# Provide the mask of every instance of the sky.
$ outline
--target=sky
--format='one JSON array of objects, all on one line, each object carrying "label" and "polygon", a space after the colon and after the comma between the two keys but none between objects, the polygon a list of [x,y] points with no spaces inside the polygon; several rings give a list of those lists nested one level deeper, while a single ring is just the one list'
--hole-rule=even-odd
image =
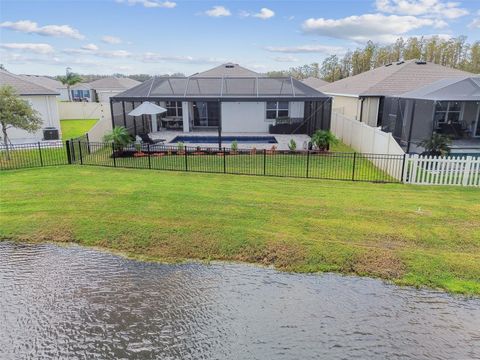
[{"label": "sky", "polygon": [[0,0],[0,62],[12,73],[51,75],[64,74],[68,66],[76,73],[93,74],[109,74],[116,73],[161,75],[181,72],[188,75],[205,70],[225,62],[234,62],[259,72],[284,69],[314,62],[320,62],[331,54],[342,56],[345,52],[362,46],[369,40],[383,44],[392,42],[399,37],[439,35],[446,38],[466,35],[469,42],[480,40],[480,0],[449,1],[439,0],[295,0],[287,1],[245,0],[241,1],[165,0],[94,0],[88,1]]}]

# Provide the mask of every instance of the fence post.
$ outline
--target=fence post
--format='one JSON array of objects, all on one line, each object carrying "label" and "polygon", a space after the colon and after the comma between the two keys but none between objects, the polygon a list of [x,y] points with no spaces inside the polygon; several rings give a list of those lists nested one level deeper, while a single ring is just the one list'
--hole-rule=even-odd
[{"label": "fence post", "polygon": [[41,150],[41,146],[40,142],[38,142],[38,147],[40,160],[40,164],[43,168],[44,165],[43,164],[43,159]]},{"label": "fence post", "polygon": [[66,148],[66,152],[68,164],[72,164],[71,152],[70,145],[71,147],[70,142],[68,139],[65,144]]},{"label": "fence post", "polygon": [[470,173],[472,161],[472,156],[467,156],[466,159],[465,167],[464,167],[462,183],[463,186],[467,186],[469,183]]},{"label": "fence post", "polygon": [[307,150],[307,154],[306,169],[306,178],[309,178],[309,162],[310,152],[311,151]]},{"label": "fence post", "polygon": [[184,148],[185,166],[185,171],[188,172],[188,157],[187,155],[188,151],[188,147],[186,147]]},{"label": "fence post", "polygon": [[81,147],[82,147],[80,139],[78,142],[79,146],[79,152],[80,160],[80,164],[83,165],[83,160],[82,151]]},{"label": "fence post", "polygon": [[148,164],[148,168],[151,169],[151,158],[150,149],[150,145],[151,144],[147,143],[147,148]]},{"label": "fence post", "polygon": [[72,138],[69,140],[70,142],[71,149],[70,147],[71,152],[71,156],[72,162],[76,162],[76,160],[75,147],[73,138]]},{"label": "fence post", "polygon": [[414,161],[411,162],[412,168],[411,172],[410,170],[411,177],[408,179],[409,183],[411,183],[415,184],[417,181],[417,170],[419,162],[419,157],[416,153],[413,157],[412,159],[410,156],[410,159]]},{"label": "fence post", "polygon": [[266,174],[266,149],[263,149],[263,161],[264,159],[263,163],[264,167],[263,172],[264,177]]},{"label": "fence post", "polygon": [[224,173],[226,173],[226,150],[224,146],[223,148],[223,163]]},{"label": "fence post", "polygon": [[116,167],[116,162],[115,151],[115,147],[113,141],[112,143],[112,155],[114,167]]},{"label": "fence post", "polygon": [[89,155],[91,152],[90,148],[89,137],[88,133],[89,132],[85,133],[85,135],[87,143],[87,151]]},{"label": "fence post", "polygon": [[400,177],[402,178],[400,179],[402,183],[405,182],[406,182],[406,176],[405,172],[406,166],[406,153],[403,154],[403,158],[401,172]]},{"label": "fence post", "polygon": [[355,174],[356,158],[356,154],[358,153],[354,152],[353,161],[352,176],[352,181],[355,181]]}]

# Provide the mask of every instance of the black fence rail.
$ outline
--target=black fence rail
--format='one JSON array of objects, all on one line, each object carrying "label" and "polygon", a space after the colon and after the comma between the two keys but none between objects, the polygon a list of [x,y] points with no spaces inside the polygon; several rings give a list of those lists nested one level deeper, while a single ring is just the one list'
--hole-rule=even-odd
[{"label": "black fence rail", "polygon": [[11,144],[7,146],[2,144],[0,147],[0,170],[27,168],[70,164],[69,163],[69,158],[66,149],[65,143],[61,142],[54,142],[50,143],[42,142],[37,142],[35,143]]},{"label": "black fence rail", "polygon": [[75,139],[64,142],[52,144],[42,143],[23,144],[0,148],[0,170],[72,164],[95,166],[177,171],[233,174],[341,180],[377,182],[399,182],[405,166],[405,157],[401,155],[392,155],[307,151],[290,151],[243,149],[196,147],[182,147],[156,144],[133,145],[121,148],[115,146],[111,143],[99,143],[89,142],[83,139]]},{"label": "black fence rail", "polygon": [[182,147],[163,145],[151,145],[147,144],[120,148],[116,148],[110,143],[88,143],[80,141],[69,144],[71,162],[83,165],[179,171],[287,177],[327,179],[378,182],[400,182],[401,176],[392,176],[391,174],[402,174],[405,160],[403,155],[391,155],[305,151],[289,151],[244,149],[234,150],[230,148]]}]

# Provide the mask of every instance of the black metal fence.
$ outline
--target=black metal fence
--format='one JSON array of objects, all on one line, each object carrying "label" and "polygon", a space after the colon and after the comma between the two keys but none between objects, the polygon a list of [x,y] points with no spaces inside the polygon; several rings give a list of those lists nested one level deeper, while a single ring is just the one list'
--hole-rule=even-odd
[{"label": "black metal fence", "polygon": [[56,148],[43,148],[38,144],[22,144],[8,150],[8,160],[4,149],[1,154],[0,169],[13,169],[29,167],[72,164],[126,168],[234,174],[343,180],[379,182],[400,182],[399,177],[390,175],[402,174],[405,160],[403,155],[390,155],[310,151],[290,151],[243,149],[235,150],[228,148],[190,147],[147,144],[117,148],[111,143],[95,143],[82,140],[68,141]]}]

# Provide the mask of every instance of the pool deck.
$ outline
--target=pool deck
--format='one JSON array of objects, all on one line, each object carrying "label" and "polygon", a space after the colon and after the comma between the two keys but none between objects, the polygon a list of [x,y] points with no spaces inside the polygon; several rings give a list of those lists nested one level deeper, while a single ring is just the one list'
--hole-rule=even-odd
[{"label": "pool deck", "polygon": [[[292,138],[294,139],[297,145],[298,150],[306,149],[307,144],[310,139],[309,135],[301,134],[290,135],[261,133],[244,133],[238,132],[232,133],[223,131],[222,136],[247,136],[251,137],[260,136],[271,136],[276,138],[278,144],[260,143],[244,143],[246,144],[238,143],[238,149],[251,149],[254,147],[257,149],[269,149],[275,144],[278,150],[288,150],[288,144]],[[152,139],[165,139],[165,145],[174,145],[177,143],[170,143],[176,136],[189,136],[193,137],[200,136],[218,136],[218,133],[213,131],[203,131],[187,132],[165,130],[165,131],[154,132],[149,134]],[[193,147],[199,146],[204,147],[211,147],[218,148],[218,143],[207,144],[205,143],[185,143],[186,146]],[[223,142],[222,146],[227,148],[231,146],[231,142]]]}]

